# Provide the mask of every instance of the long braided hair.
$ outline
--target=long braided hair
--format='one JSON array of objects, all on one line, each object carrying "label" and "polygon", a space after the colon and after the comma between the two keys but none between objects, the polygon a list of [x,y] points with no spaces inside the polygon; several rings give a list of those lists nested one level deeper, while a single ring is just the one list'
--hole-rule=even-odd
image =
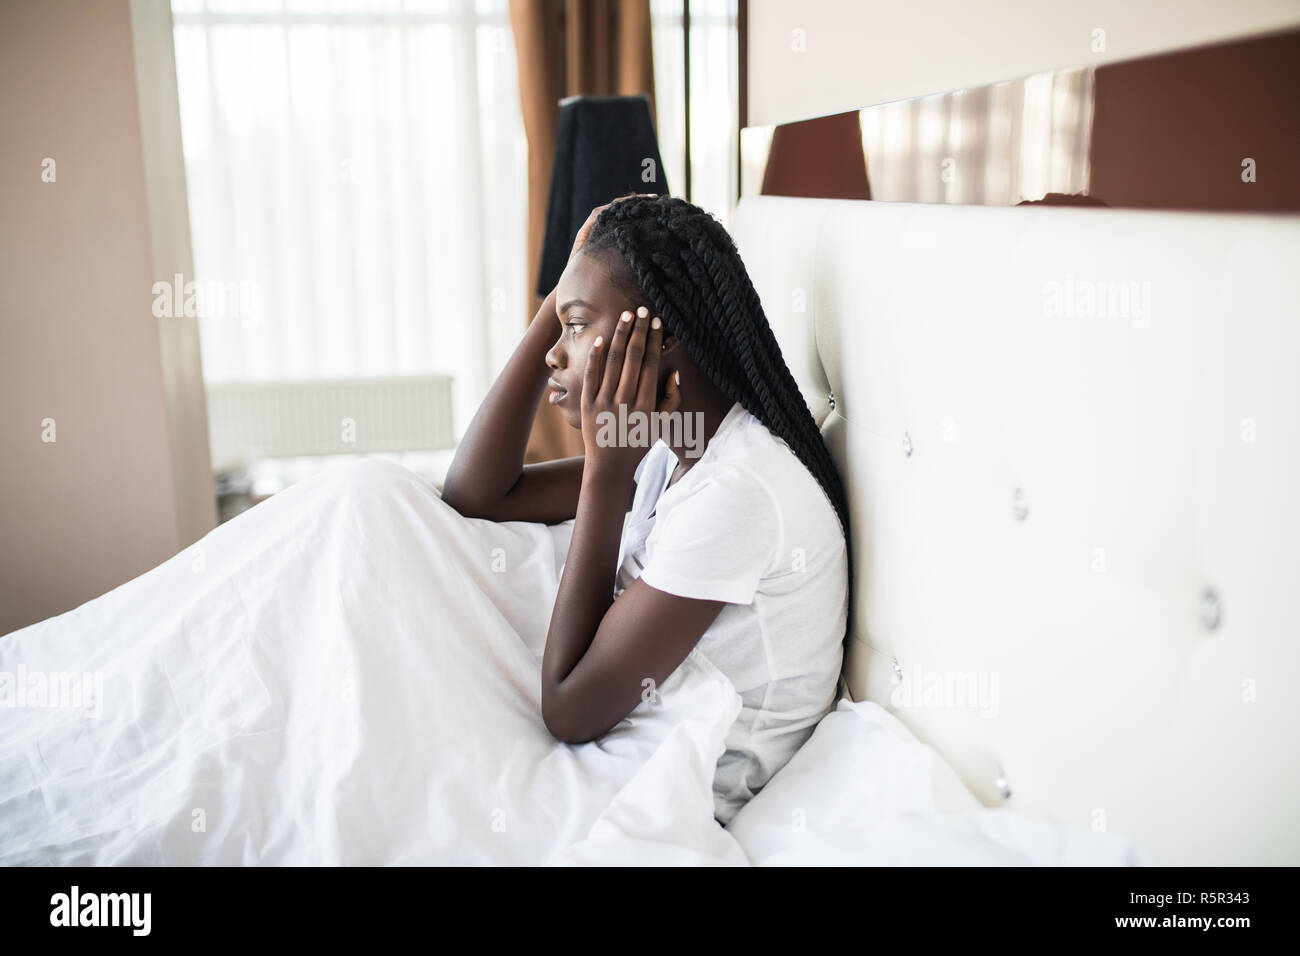
[{"label": "long braided hair", "polygon": [[[708,212],[679,198],[659,196],[619,199],[599,214],[581,251],[599,256],[611,268],[615,283],[644,297],[701,370],[727,397],[739,403],[789,446],[819,484],[836,511],[847,544],[851,540],[847,500],[841,478],[814,419],[786,363],[737,248],[725,228]],[[848,555],[850,590],[853,582],[851,547]]]}]

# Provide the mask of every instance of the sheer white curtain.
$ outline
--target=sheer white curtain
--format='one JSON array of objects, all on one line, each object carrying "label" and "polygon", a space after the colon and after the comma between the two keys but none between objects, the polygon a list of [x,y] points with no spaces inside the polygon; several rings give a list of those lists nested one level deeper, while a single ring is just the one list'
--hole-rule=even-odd
[{"label": "sheer white curtain", "polygon": [[689,198],[685,192],[685,45],[683,41],[683,0],[651,0],[652,34],[658,138],[666,175],[673,195],[688,199],[716,216],[728,228],[737,196],[738,56],[737,0],[691,0],[691,191]]},{"label": "sheer white curtain", "polygon": [[234,316],[200,317],[204,377],[208,382],[441,373],[454,374],[455,433],[462,431],[520,335],[529,267],[525,264],[526,146],[518,102],[513,41],[503,0],[172,0],[182,122],[196,277],[203,283],[238,283],[245,307]]}]

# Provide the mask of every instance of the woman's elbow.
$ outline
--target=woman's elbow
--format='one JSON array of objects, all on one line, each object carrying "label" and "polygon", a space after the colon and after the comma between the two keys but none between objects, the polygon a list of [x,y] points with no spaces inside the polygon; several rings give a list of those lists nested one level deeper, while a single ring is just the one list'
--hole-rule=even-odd
[{"label": "woman's elbow", "polygon": [[567,744],[577,743],[568,725],[562,721],[549,714],[544,709],[543,716],[543,721],[549,733],[559,742]]},{"label": "woman's elbow", "polygon": [[544,694],[542,708],[543,721],[547,729],[556,740],[565,744],[576,745],[591,741],[598,735],[590,733],[588,729],[584,728],[569,710],[555,701],[554,696]]},{"label": "woman's elbow", "polygon": [[467,493],[459,483],[449,481],[444,484],[441,495],[443,501],[464,518],[486,518],[491,519],[490,508],[486,503]]}]

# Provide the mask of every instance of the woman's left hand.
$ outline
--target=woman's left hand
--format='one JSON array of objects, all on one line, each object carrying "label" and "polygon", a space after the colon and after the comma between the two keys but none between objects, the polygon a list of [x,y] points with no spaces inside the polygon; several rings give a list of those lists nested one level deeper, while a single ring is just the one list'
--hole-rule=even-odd
[{"label": "woman's left hand", "polygon": [[569,257],[570,261],[576,255],[586,241],[600,214],[611,205],[624,199],[640,197],[655,198],[658,194],[652,193],[639,194],[630,193],[624,196],[618,197],[610,202],[594,207],[576,234]]},{"label": "woman's left hand", "polygon": [[679,377],[675,374],[666,382],[662,400],[658,388],[661,347],[664,331],[660,317],[651,317],[644,306],[634,315],[630,310],[623,313],[609,342],[597,339],[588,355],[581,398],[582,426],[588,466],[597,472],[630,477],[660,432],[658,416],[677,411],[680,405]]}]

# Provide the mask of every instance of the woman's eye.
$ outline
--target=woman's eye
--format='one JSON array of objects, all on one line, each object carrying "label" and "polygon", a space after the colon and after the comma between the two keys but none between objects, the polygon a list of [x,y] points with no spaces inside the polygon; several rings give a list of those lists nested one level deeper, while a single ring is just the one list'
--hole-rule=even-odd
[{"label": "woman's eye", "polygon": [[570,323],[569,328],[572,336],[577,337],[585,326],[584,324],[578,323]]}]

